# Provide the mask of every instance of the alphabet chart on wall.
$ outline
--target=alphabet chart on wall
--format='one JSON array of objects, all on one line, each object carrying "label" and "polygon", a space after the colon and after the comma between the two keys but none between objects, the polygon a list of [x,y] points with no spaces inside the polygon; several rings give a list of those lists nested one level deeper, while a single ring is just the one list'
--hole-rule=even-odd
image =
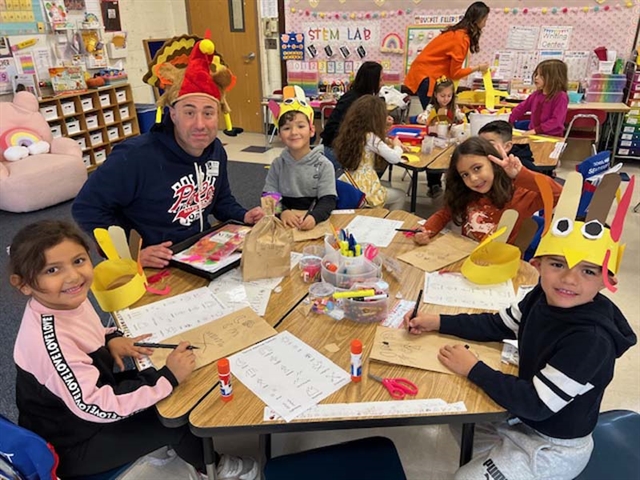
[{"label": "alphabet chart on wall", "polygon": [[288,422],[350,382],[349,374],[327,358],[287,331],[285,331],[228,358],[233,375],[278,414]]}]

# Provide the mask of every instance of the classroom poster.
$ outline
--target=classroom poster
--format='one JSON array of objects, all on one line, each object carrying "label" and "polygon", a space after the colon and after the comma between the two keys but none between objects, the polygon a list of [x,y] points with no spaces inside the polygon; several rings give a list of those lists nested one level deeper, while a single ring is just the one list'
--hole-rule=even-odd
[{"label": "classroom poster", "polygon": [[590,60],[591,52],[587,51],[566,51],[564,57],[564,61],[567,65],[568,71],[568,77],[569,81],[579,81],[586,78]]},{"label": "classroom poster", "polygon": [[569,46],[570,37],[573,27],[569,26],[542,26],[539,39],[538,46],[538,50],[567,50]]},{"label": "classroom poster", "polygon": [[534,26],[526,26],[512,25],[509,30],[506,45],[506,49],[521,50],[535,50],[537,44],[540,27]]},{"label": "classroom poster", "polygon": [[280,45],[281,59],[285,61],[288,60],[304,60],[304,34],[293,32],[288,33],[284,33],[280,35]]}]

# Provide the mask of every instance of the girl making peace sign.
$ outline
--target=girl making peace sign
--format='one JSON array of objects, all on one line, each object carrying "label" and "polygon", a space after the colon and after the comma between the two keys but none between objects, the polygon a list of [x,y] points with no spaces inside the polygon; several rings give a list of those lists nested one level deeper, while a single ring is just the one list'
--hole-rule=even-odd
[{"label": "girl making peace sign", "polygon": [[[501,146],[493,144],[481,137],[472,137],[458,146],[453,153],[449,167],[445,175],[446,187],[444,198],[444,207],[430,217],[414,238],[417,244],[426,244],[452,220],[455,225],[461,226],[463,235],[479,241],[494,231],[504,210],[511,209],[518,211],[519,216],[508,242],[512,242],[516,237],[523,219],[530,217],[537,211],[543,208],[542,198],[535,181],[536,173],[522,167],[520,160],[513,155],[507,155]],[[542,175],[553,191],[555,205],[562,189],[552,178]]]}]

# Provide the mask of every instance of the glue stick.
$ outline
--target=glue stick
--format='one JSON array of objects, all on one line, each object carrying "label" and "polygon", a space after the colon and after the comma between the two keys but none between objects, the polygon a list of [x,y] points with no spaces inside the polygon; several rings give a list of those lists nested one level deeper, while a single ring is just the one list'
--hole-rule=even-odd
[{"label": "glue stick", "polygon": [[233,396],[231,381],[230,368],[229,360],[226,358],[222,358],[217,363],[220,385],[220,389],[223,402],[228,402],[232,400]]},{"label": "glue stick", "polygon": [[362,344],[360,340],[354,339],[351,343],[351,378],[352,382],[360,382],[362,378]]}]

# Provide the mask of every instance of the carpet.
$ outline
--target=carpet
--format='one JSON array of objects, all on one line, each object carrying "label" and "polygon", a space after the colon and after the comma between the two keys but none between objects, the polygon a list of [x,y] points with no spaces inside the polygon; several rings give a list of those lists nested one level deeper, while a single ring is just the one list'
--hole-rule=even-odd
[{"label": "carpet", "polygon": [[[15,403],[15,368],[13,360],[13,348],[26,302],[27,298],[9,285],[8,277],[8,257],[6,250],[14,236],[22,227],[40,220],[49,219],[72,220],[71,212],[72,200],[58,205],[34,212],[18,214],[0,211],[0,271],[3,278],[0,281],[0,319],[2,319],[3,333],[0,337],[0,390],[2,394],[0,398],[0,413],[13,421],[17,421],[18,412]],[[238,202],[248,209],[260,205],[260,198],[268,170],[263,165],[229,160],[228,173],[231,190]],[[92,297],[92,301],[105,325],[110,320],[109,315],[100,311]],[[101,260],[93,250],[92,257],[94,264]]]}]

